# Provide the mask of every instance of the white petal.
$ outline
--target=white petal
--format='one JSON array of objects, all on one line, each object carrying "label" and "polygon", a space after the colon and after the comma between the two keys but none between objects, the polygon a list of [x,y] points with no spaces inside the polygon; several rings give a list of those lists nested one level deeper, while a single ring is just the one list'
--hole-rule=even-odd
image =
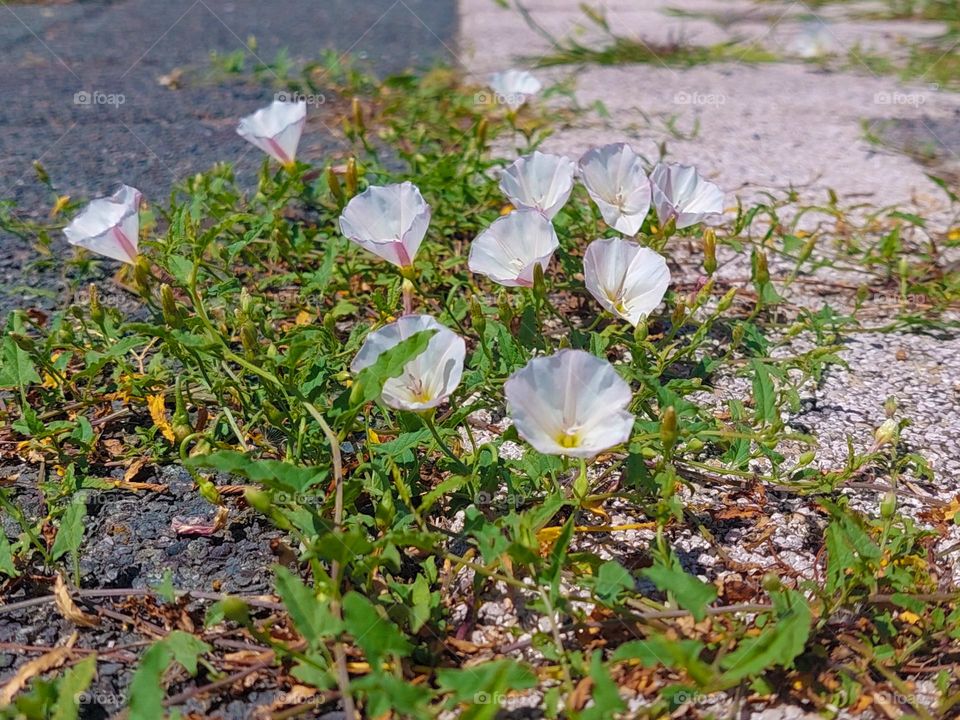
[{"label": "white petal", "polygon": [[514,69],[510,69],[490,76],[489,82],[491,89],[496,93],[498,102],[502,102],[508,105],[511,109],[515,110],[524,104],[529,97],[538,93],[543,86],[530,72]]},{"label": "white petal", "polygon": [[605,222],[623,235],[633,236],[639,231],[649,210],[651,198],[651,187],[640,159],[628,144],[618,143],[591,149],[580,160],[581,177],[588,192],[600,210]]},{"label": "white petal", "polygon": [[87,248],[93,252],[119,261],[135,264],[138,253],[139,219],[139,208],[142,197],[140,190],[124,185],[109,198],[101,198],[93,201],[63,230],[70,244]]},{"label": "white petal", "polygon": [[495,282],[508,287],[532,285],[535,265],[540,265],[545,271],[559,242],[552,224],[539,212],[532,210],[518,210],[496,220],[472,242],[468,262],[471,272],[485,275]]},{"label": "white petal", "polygon": [[372,186],[349,201],[340,218],[341,232],[352,241],[392,263],[402,267],[411,265],[428,228],[431,211],[416,186],[409,182],[384,186]]},{"label": "white petal", "polygon": [[576,166],[570,159],[563,156],[546,154],[536,151],[530,155],[519,158],[502,172],[500,180],[500,188],[516,208],[535,209],[543,213],[548,219],[552,219],[567,201],[573,188]]},{"label": "white petal", "polygon": [[402,410],[419,411],[438,406],[450,396],[461,382],[465,352],[465,344],[463,339],[428,315],[408,315],[369,334],[351,365],[351,371],[357,373],[373,364],[382,353],[418,332],[433,329],[437,331],[431,338],[425,350],[405,365],[403,375],[387,380],[383,387],[382,400],[391,407]]},{"label": "white petal", "polygon": [[718,186],[702,178],[692,166],[660,163],[654,168],[650,178],[653,188],[653,199],[660,223],[665,224],[672,218],[676,218],[676,226],[679,230],[702,221],[706,216],[723,212],[723,193]]},{"label": "white petal", "polygon": [[283,164],[292,163],[295,159],[297,149],[306,118],[306,101],[286,102],[276,100],[270,105],[240,120],[237,130],[238,134]]},{"label": "white petal", "polygon": [[521,436],[540,452],[578,457],[592,457],[627,440],[632,429],[633,417],[627,410],[631,400],[630,388],[608,362],[581,350],[562,350],[554,355],[534,359],[508,379],[504,388],[509,414]]},{"label": "white petal", "polygon": [[661,302],[670,282],[670,273],[664,258],[654,251],[629,240],[617,238],[595,240],[587,248],[584,255],[584,278],[587,289],[606,310],[637,326],[643,317],[650,314]]}]

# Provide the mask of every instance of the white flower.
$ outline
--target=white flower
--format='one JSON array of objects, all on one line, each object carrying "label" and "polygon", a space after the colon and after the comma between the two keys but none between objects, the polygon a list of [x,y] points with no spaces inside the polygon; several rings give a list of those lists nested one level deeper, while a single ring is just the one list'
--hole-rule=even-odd
[{"label": "white flower", "polygon": [[508,413],[521,436],[541,453],[582,458],[594,457],[601,452],[626,441],[632,430],[634,418],[627,410],[631,400],[631,392],[628,385],[617,373],[610,363],[581,350],[564,349],[551,356],[535,358],[509,378],[504,386]]},{"label": "white flower", "polygon": [[651,187],[640,159],[629,145],[621,142],[592,149],[583,155],[580,161],[580,174],[589,194],[597,205],[605,222],[620,233],[629,236],[635,235],[640,229],[649,210],[651,199]]},{"label": "white flower", "polygon": [[467,265],[472,272],[485,275],[495,282],[508,287],[521,286],[529,287],[533,285],[535,266],[540,265],[545,271],[559,243],[558,238],[550,221],[536,210],[518,210],[496,220],[472,242]]},{"label": "white flower", "polygon": [[142,195],[139,190],[123,184],[116,193],[110,197],[97,199],[91,202],[63,231],[71,245],[83,247],[98,254],[135,265],[138,254],[139,210]]},{"label": "white flower", "polygon": [[428,228],[431,211],[417,187],[409,182],[384,186],[372,186],[349,201],[340,218],[341,232],[352,241],[371,252],[399,267],[410,267]]},{"label": "white flower", "polygon": [[530,155],[519,158],[503,170],[500,179],[500,188],[516,208],[537,209],[551,220],[567,201],[573,188],[576,165],[567,157],[535,152]]},{"label": "white flower", "polygon": [[432,329],[437,331],[430,339],[426,349],[407,363],[401,375],[387,380],[384,384],[381,397],[384,403],[396,409],[418,412],[436,407],[448,398],[460,383],[465,355],[465,344],[463,339],[429,315],[407,315],[369,334],[351,365],[351,371],[356,373],[373,364],[382,353],[419,332]]},{"label": "white flower", "polygon": [[660,163],[654,169],[650,177],[653,193],[653,199],[661,225],[665,225],[671,218],[676,218],[676,229],[682,229],[702,221],[706,216],[723,212],[723,193],[717,185],[703,179],[692,166]]},{"label": "white flower", "polygon": [[660,304],[670,282],[670,273],[665,259],[654,251],[629,240],[617,238],[595,240],[587,248],[584,255],[584,278],[587,289],[606,310],[636,326]]},{"label": "white flower", "polygon": [[237,129],[238,134],[283,164],[290,165],[294,163],[299,142],[306,119],[306,101],[286,102],[275,100],[272,104],[242,119]]},{"label": "white flower", "polygon": [[541,82],[529,72],[515,69],[511,69],[491,75],[488,83],[496,96],[496,101],[506,104],[511,110],[515,110],[522,106],[530,97],[538,93],[542,87]]}]

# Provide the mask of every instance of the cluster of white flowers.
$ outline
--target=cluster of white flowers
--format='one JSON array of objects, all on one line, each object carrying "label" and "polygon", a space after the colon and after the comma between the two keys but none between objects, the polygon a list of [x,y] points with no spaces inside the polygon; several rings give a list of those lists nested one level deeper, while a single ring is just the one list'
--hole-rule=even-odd
[{"label": "cluster of white flowers", "polygon": [[[717,186],[701,178],[693,167],[658,163],[648,178],[641,160],[628,144],[618,143],[591,149],[576,163],[566,157],[536,152],[518,159],[500,173],[500,187],[515,209],[495,221],[473,240],[468,259],[469,269],[507,287],[532,287],[537,265],[545,272],[560,243],[552,221],[568,200],[579,177],[607,225],[625,237],[597,238],[586,247],[583,264],[585,287],[604,309],[637,327],[661,303],[671,279],[665,258],[631,238],[639,232],[653,203],[660,223],[686,228],[723,209],[723,195]],[[504,387],[508,412],[521,436],[542,453],[588,458],[628,440],[634,419],[628,411],[632,391],[609,362],[583,351],[566,349],[547,357],[537,357],[510,377]],[[449,398],[461,381],[465,356],[465,340],[430,316],[409,314],[369,334],[350,368],[356,373],[373,364],[381,354],[420,331],[435,330],[425,350],[407,363],[401,375],[385,382],[380,399],[390,407],[416,412],[428,412]],[[356,244],[404,270],[410,269],[430,223],[431,210],[415,184],[407,182],[370,187],[350,200],[339,219],[340,231]],[[138,251],[140,191],[124,185],[113,197],[95,200],[64,230],[69,242],[114,259],[135,264]],[[238,133],[287,167],[293,165],[306,116],[306,102],[275,102],[239,122]],[[528,72],[510,71],[492,77],[493,88],[502,95],[526,99],[541,87]]]}]

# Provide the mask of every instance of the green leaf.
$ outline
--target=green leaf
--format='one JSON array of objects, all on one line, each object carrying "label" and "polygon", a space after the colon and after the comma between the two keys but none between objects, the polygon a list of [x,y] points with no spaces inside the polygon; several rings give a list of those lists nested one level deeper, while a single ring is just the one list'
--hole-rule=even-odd
[{"label": "green leaf", "polygon": [[767,365],[755,359],[750,361],[754,372],[753,385],[753,393],[755,406],[754,413],[755,421],[769,423],[775,421],[778,417],[775,388]]},{"label": "green leaf", "polygon": [[58,695],[56,703],[52,711],[51,720],[77,720],[79,713],[79,702],[81,694],[88,688],[93,679],[96,672],[96,655],[91,654],[65,672],[58,684]]},{"label": "green leaf", "polygon": [[192,634],[174,629],[163,641],[172,653],[173,658],[185,668],[192,677],[197,675],[197,662],[199,655],[210,651],[212,647]]},{"label": "green leaf", "polygon": [[0,356],[0,388],[25,389],[32,383],[40,383],[41,379],[35,369],[32,361],[28,353],[17,346],[12,337],[8,336],[3,339],[2,352]]},{"label": "green leaf", "polygon": [[129,720],[162,720],[165,711],[162,705],[165,694],[162,684],[162,677],[172,658],[172,651],[163,641],[159,641],[145,651],[129,686]]},{"label": "green leaf", "polygon": [[592,654],[590,676],[593,682],[593,689],[592,694],[593,704],[582,712],[579,716],[580,720],[605,720],[626,709],[626,705],[620,697],[618,687],[611,677],[609,671],[603,664],[601,651],[596,651]]},{"label": "green leaf", "polygon": [[811,627],[811,612],[803,596],[791,589],[781,593],[770,593],[778,614],[776,620],[768,623],[759,636],[742,641],[738,648],[723,658],[720,665],[725,671],[721,681],[729,686],[775,665],[787,668],[804,649]]},{"label": "green leaf", "polygon": [[410,652],[411,648],[406,638],[381,610],[361,594],[351,590],[343,599],[344,626],[365,653],[368,662],[375,671],[381,667],[381,660],[385,655],[394,654],[404,656]]},{"label": "green leaf", "polygon": [[177,630],[148,648],[143,655],[129,687],[129,711],[128,720],[161,720],[164,716],[163,702],[165,693],[162,683],[163,676],[172,661],[176,660],[194,677],[197,672],[197,662],[199,655],[211,651],[211,646],[191,634]]},{"label": "green leaf", "polygon": [[51,552],[51,557],[55,560],[61,557],[68,552],[77,552],[82,544],[84,532],[84,519],[86,515],[86,505],[81,495],[77,496],[67,508],[61,519],[60,524]]},{"label": "green leaf", "polygon": [[507,692],[514,690],[524,690],[535,686],[537,682],[536,674],[526,665],[511,659],[501,659],[462,669],[438,669],[437,674],[437,683],[441,691],[451,694],[449,702],[451,709],[460,703],[469,703],[469,707],[459,716],[463,720],[488,720],[495,717],[500,710],[500,701]]},{"label": "green leaf", "polygon": [[0,572],[12,578],[18,576],[18,572],[15,565],[11,547],[5,533],[0,526]]},{"label": "green leaf", "polygon": [[351,405],[359,405],[378,398],[386,381],[402,374],[407,363],[425,351],[436,330],[431,329],[418,332],[382,353],[373,364],[359,372],[350,395]]},{"label": "green leaf", "polygon": [[278,566],[276,570],[276,592],[281,598],[295,626],[313,648],[317,648],[326,639],[339,633],[339,623],[330,611],[328,603],[320,601],[311,589],[304,584],[300,578],[284,567]]},{"label": "green leaf", "polygon": [[326,468],[310,466],[301,466],[275,460],[256,460],[241,453],[230,451],[220,451],[208,455],[190,458],[186,462],[187,467],[192,469],[205,468],[236,475],[278,490],[300,493],[324,481],[329,472]]},{"label": "green leaf", "polygon": [[637,660],[645,667],[655,667],[661,665],[671,668],[682,669],[701,686],[709,685],[715,675],[710,665],[699,659],[704,649],[704,644],[697,640],[687,639],[681,640],[669,639],[661,635],[654,634],[643,640],[628,641],[619,646],[614,652],[611,661],[618,662],[629,660]]},{"label": "green leaf", "polygon": [[611,560],[600,566],[594,588],[596,596],[605,603],[613,603],[622,591],[634,588],[634,579],[630,572],[616,561]]},{"label": "green leaf", "polygon": [[696,621],[702,620],[706,614],[706,606],[716,598],[717,594],[716,588],[685,572],[679,564],[675,557],[671,556],[671,565],[656,564],[641,571],[643,575],[652,581],[661,591],[668,592],[673,595],[680,607],[690,611]]}]

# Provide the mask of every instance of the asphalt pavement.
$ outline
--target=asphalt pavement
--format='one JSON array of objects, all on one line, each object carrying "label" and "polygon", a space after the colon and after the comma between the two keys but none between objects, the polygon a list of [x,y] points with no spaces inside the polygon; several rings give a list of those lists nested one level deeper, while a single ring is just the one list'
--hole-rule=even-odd
[{"label": "asphalt pavement", "polygon": [[[315,60],[326,50],[348,55],[379,76],[440,62],[455,63],[456,2],[449,0],[131,0],[17,4],[0,1],[0,55],[4,60],[0,93],[0,201],[13,203],[18,214],[33,218],[49,212],[54,196],[37,179],[32,164],[38,160],[47,170],[58,193],[86,199],[110,193],[120,182],[139,187],[149,199],[163,203],[172,184],[221,160],[235,162],[240,175],[255,173],[263,157],[234,132],[238,119],[272,100],[283,79],[264,72],[264,82],[249,82],[250,72],[230,75],[210,59],[242,53],[248,71],[258,64],[269,65],[285,50],[293,63]],[[0,317],[13,307],[25,307],[58,291],[57,265],[41,273],[26,270],[38,254],[21,240],[0,230]],[[323,124],[324,105],[314,103],[302,144],[304,156],[320,157],[334,145]],[[186,80],[175,90],[159,80],[179,69]]]}]

